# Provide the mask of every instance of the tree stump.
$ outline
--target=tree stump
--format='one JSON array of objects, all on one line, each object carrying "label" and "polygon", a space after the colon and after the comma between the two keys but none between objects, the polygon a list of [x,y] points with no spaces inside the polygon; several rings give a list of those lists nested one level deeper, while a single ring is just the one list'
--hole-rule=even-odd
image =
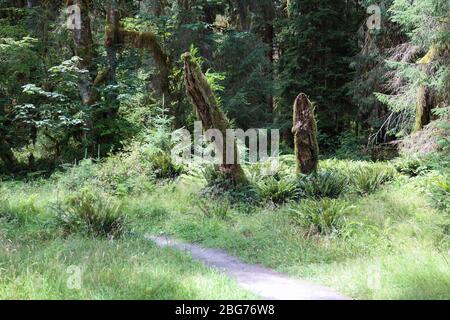
[{"label": "tree stump", "polygon": [[300,93],[296,99],[294,105],[293,125],[292,132],[294,134],[295,142],[295,152],[297,163],[297,173],[310,174],[316,171],[318,166],[318,154],[319,154],[317,138],[317,126],[314,114],[314,109],[312,104],[304,93]]}]

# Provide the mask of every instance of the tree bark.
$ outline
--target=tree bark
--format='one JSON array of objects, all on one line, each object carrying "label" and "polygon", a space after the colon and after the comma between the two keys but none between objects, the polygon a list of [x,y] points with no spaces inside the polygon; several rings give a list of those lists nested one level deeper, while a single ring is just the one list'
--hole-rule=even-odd
[{"label": "tree bark", "polygon": [[223,161],[219,168],[223,172],[233,181],[234,185],[244,185],[249,183],[242,168],[238,161],[238,155],[237,148],[233,140],[234,159],[233,164],[227,164],[227,160],[226,132],[230,127],[229,121],[223,112],[219,108],[215,97],[213,91],[207,82],[206,78],[198,65],[189,53],[185,53],[182,57],[184,64],[185,80],[186,92],[196,110],[197,116],[202,123],[204,130],[214,129],[219,130],[222,134],[224,142],[223,145],[216,144],[221,153]]},{"label": "tree bark", "polygon": [[[426,84],[422,84],[417,92],[416,107],[415,126],[414,131],[420,131],[427,125],[431,122],[432,110],[435,105],[434,95],[430,87]],[[440,55],[438,51],[433,44],[430,49],[426,55],[418,62],[422,71],[429,76],[428,66]]]},{"label": "tree bark", "polygon": [[0,140],[0,158],[4,163],[8,169],[14,169],[17,165],[18,163],[16,158],[10,146],[4,139]]},{"label": "tree bark", "polygon": [[318,163],[318,157],[319,151],[317,139],[317,126],[314,114],[314,109],[310,101],[304,93],[300,93],[296,99],[294,105],[293,125],[292,132],[294,136],[295,151],[297,163],[297,173],[310,174],[317,171]]},{"label": "tree bark", "polygon": [[425,126],[429,124],[431,120],[431,114],[434,103],[433,102],[433,95],[429,87],[425,85],[421,85],[418,92],[417,100],[416,105],[415,130],[416,132],[422,130]]},{"label": "tree bark", "polygon": [[[75,55],[81,58],[80,67],[82,69],[88,70],[92,72],[92,62],[95,55],[94,44],[92,36],[90,16],[89,15],[89,8],[90,0],[67,0],[67,6],[76,5],[80,8],[81,18],[81,30],[72,30],[72,34],[73,38]],[[83,103],[87,105],[91,105],[93,100],[92,89],[92,79],[89,73],[81,75],[79,82],[79,88]]]}]

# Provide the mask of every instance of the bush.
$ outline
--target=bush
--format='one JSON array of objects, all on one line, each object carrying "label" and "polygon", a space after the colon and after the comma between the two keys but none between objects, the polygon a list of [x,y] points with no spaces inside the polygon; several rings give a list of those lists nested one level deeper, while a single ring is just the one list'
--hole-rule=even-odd
[{"label": "bush", "polygon": [[65,234],[81,233],[88,236],[97,237],[104,237],[115,238],[120,237],[123,233],[125,228],[126,218],[121,211],[122,207],[120,202],[116,201],[115,199],[96,190],[85,188],[66,198],[63,202],[58,204],[54,207],[56,211],[58,224],[62,229]]},{"label": "bush", "polygon": [[212,218],[227,219],[229,216],[231,206],[228,200],[224,199],[223,199],[219,201],[212,201],[203,199],[199,199],[197,205],[203,214],[208,218]]},{"label": "bush", "polygon": [[395,177],[396,172],[394,168],[388,165],[380,163],[375,163],[377,164],[363,165],[352,172],[351,182],[355,192],[361,195],[366,195],[374,192],[382,185],[387,182],[392,181]]},{"label": "bush", "polygon": [[367,137],[355,135],[353,132],[347,132],[340,134],[337,138],[339,142],[339,145],[337,149],[335,149],[334,156],[340,159],[368,160],[371,158],[367,151]]},{"label": "bush", "polygon": [[64,165],[63,168],[65,172],[61,173],[61,172],[56,173],[53,177],[55,179],[64,187],[69,190],[77,190],[81,188],[86,184],[91,182],[95,177],[99,168],[91,159],[86,159],[79,162],[78,165]]},{"label": "bush", "polygon": [[173,179],[181,175],[184,170],[182,166],[174,163],[170,154],[163,152],[158,152],[150,155],[150,160],[152,164],[153,169],[157,179]]},{"label": "bush", "polygon": [[320,234],[327,235],[339,232],[346,216],[350,215],[353,209],[347,202],[343,202],[335,199],[323,199],[319,201],[311,200],[305,200],[296,206],[289,209],[293,221],[302,228],[305,229],[308,236],[316,234]]},{"label": "bush", "polygon": [[11,222],[21,220],[17,213],[12,209],[9,201],[5,199],[0,198],[0,220],[4,220],[7,222]]},{"label": "bush", "polygon": [[206,188],[215,189],[219,190],[221,192],[228,190],[233,189],[235,186],[232,181],[224,171],[219,170],[218,166],[212,165],[208,165],[201,170],[204,177],[207,183]]},{"label": "bush", "polygon": [[343,175],[335,173],[336,172],[326,170],[322,170],[318,172],[309,176],[301,176],[298,182],[299,188],[305,196],[313,198],[338,198],[344,191],[346,187],[347,183],[347,179]]},{"label": "bush", "polygon": [[259,200],[258,192],[253,185],[241,186],[235,186],[227,176],[226,174],[217,169],[213,166],[208,166],[201,170],[207,183],[205,187],[200,191],[200,196],[205,198],[218,200],[229,201],[234,208],[239,208],[240,212],[248,213],[253,209],[252,206],[257,204]]},{"label": "bush", "polygon": [[425,173],[429,171],[430,169],[422,158],[415,156],[411,157],[409,157],[401,158],[395,161],[394,164],[396,170],[400,173],[407,175],[411,177],[415,177]]},{"label": "bush", "polygon": [[258,193],[260,198],[265,201],[269,201],[275,204],[282,204],[295,199],[298,195],[298,189],[295,181],[288,178],[278,179],[275,177],[269,177],[262,180],[257,186]]},{"label": "bush", "polygon": [[102,163],[96,173],[97,180],[96,182],[98,187],[116,195],[123,196],[134,193],[140,193],[153,188],[155,176],[153,170],[153,165],[149,159],[145,155],[139,145],[135,144],[129,151],[109,157],[106,161]]},{"label": "bush", "polygon": [[13,199],[9,199],[5,197],[0,197],[0,218],[9,223],[13,223],[21,225],[35,220],[40,213],[40,209],[36,204],[36,196],[24,196],[19,198]]},{"label": "bush", "polygon": [[430,194],[432,205],[439,210],[446,213],[450,213],[450,176],[446,176],[436,180],[431,185],[430,190]]}]

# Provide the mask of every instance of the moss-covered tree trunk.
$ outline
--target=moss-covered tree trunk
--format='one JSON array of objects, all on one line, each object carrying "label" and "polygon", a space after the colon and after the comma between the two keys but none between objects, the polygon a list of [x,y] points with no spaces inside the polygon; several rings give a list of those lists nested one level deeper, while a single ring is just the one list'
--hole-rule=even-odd
[{"label": "moss-covered tree trunk", "polygon": [[430,123],[433,105],[433,100],[432,93],[429,87],[425,85],[421,85],[418,91],[416,106],[415,127],[414,131],[420,131],[424,127]]},{"label": "moss-covered tree trunk", "polygon": [[237,185],[247,184],[248,181],[242,168],[238,161],[238,154],[236,145],[233,140],[234,159],[233,164],[227,164],[226,130],[230,128],[229,121],[223,112],[219,108],[214,94],[198,64],[194,61],[189,53],[185,53],[182,57],[184,64],[185,80],[186,92],[196,110],[197,116],[202,123],[204,130],[216,129],[222,133],[224,142],[222,145],[217,144],[218,149],[222,148],[222,155],[223,163],[218,167]]},{"label": "moss-covered tree trunk", "polygon": [[297,173],[310,174],[316,171],[318,166],[318,154],[319,154],[317,138],[317,126],[314,114],[314,109],[311,103],[305,94],[301,93],[296,99],[294,104],[293,127],[292,131],[294,135],[295,152],[297,163]]},{"label": "moss-covered tree trunk", "polygon": [[[426,84],[422,84],[419,88],[417,93],[416,102],[416,107],[415,124],[414,131],[420,131],[427,125],[431,122],[432,110],[435,105],[434,94],[430,87]],[[438,57],[439,53],[434,44],[423,58],[419,60],[420,69],[429,77],[429,65]]]}]

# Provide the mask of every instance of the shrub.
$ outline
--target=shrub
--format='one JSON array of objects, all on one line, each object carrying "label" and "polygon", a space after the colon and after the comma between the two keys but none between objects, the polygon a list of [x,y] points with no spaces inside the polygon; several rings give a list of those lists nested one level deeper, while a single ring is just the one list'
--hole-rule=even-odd
[{"label": "shrub", "polygon": [[229,190],[234,188],[235,186],[232,181],[224,171],[219,170],[218,166],[212,165],[208,165],[201,170],[204,177],[207,183],[206,188],[218,189],[221,193],[225,190]]},{"label": "shrub", "polygon": [[260,182],[257,186],[258,193],[261,199],[265,201],[269,201],[275,204],[282,204],[295,199],[298,195],[298,189],[295,181],[288,178],[278,179],[275,177],[268,177]]},{"label": "shrub", "polygon": [[348,203],[334,199],[323,199],[318,201],[312,200],[305,200],[296,206],[289,209],[293,221],[302,228],[305,229],[308,236],[316,234],[322,234],[327,235],[339,232],[346,216],[350,215],[353,208]]},{"label": "shrub", "polygon": [[54,178],[57,179],[62,186],[69,190],[77,190],[83,187],[85,184],[90,182],[95,177],[98,170],[98,166],[90,159],[86,159],[81,161],[76,165],[63,165],[63,169],[65,169],[63,173],[59,172],[55,174]]},{"label": "shrub", "polygon": [[5,199],[0,198],[0,220],[2,219],[6,221],[6,222],[10,222],[17,221],[19,217],[18,216],[16,212],[12,209],[9,201]]},{"label": "shrub", "polygon": [[358,168],[352,172],[351,182],[355,192],[361,195],[366,195],[375,192],[381,185],[394,179],[395,177],[395,169],[392,167],[381,163],[377,164],[363,165]]},{"label": "shrub", "polygon": [[9,199],[6,197],[0,197],[0,219],[2,219],[9,223],[25,224],[31,221],[34,221],[37,216],[41,213],[40,210],[36,204],[36,197],[33,195],[29,196],[22,196],[18,198],[14,199]]},{"label": "shrub", "polygon": [[152,164],[153,169],[157,179],[173,179],[177,177],[182,174],[184,170],[182,166],[173,162],[171,155],[167,153],[163,152],[156,152],[150,156],[150,160]]},{"label": "shrub", "polygon": [[128,151],[109,157],[106,161],[102,163],[96,173],[98,187],[119,196],[124,196],[133,193],[140,193],[152,188],[154,184],[155,175],[154,175],[152,162],[150,160],[146,155],[141,145],[135,143]]},{"label": "shrub", "polygon": [[430,194],[432,205],[436,208],[448,214],[450,213],[450,176],[446,176],[436,180],[431,185],[430,190]]},{"label": "shrub", "polygon": [[344,191],[346,187],[347,183],[347,179],[343,175],[330,171],[322,170],[318,172],[309,176],[301,176],[299,180],[298,179],[299,188],[305,196],[315,198],[338,198]]},{"label": "shrub", "polygon": [[63,202],[58,204],[54,207],[56,211],[58,225],[62,227],[63,232],[66,234],[81,233],[88,236],[99,237],[119,237],[123,234],[126,222],[126,218],[121,211],[122,207],[120,203],[110,196],[101,193],[97,190],[89,189],[85,188],[66,198]]},{"label": "shrub", "polygon": [[231,207],[229,201],[225,199],[223,199],[220,201],[210,201],[203,199],[199,199],[197,205],[203,214],[208,218],[212,218],[227,219],[229,216],[230,211]]},{"label": "shrub", "polygon": [[367,160],[370,159],[370,155],[368,154],[366,146],[367,144],[367,137],[362,136],[358,136],[351,132],[347,132],[340,134],[337,138],[339,142],[339,146],[335,150],[334,154],[337,158],[342,159]]},{"label": "shrub", "polygon": [[210,199],[229,201],[234,208],[239,208],[240,212],[248,213],[253,209],[252,206],[257,204],[259,200],[258,192],[253,185],[241,186],[234,186],[230,179],[228,179],[226,174],[216,169],[212,166],[209,166],[202,169],[202,172],[207,184],[200,192],[200,196]]},{"label": "shrub", "polygon": [[415,156],[411,157],[409,157],[401,158],[395,161],[394,164],[396,170],[400,173],[407,175],[411,177],[415,177],[420,175],[429,171],[430,169],[422,158]]}]

